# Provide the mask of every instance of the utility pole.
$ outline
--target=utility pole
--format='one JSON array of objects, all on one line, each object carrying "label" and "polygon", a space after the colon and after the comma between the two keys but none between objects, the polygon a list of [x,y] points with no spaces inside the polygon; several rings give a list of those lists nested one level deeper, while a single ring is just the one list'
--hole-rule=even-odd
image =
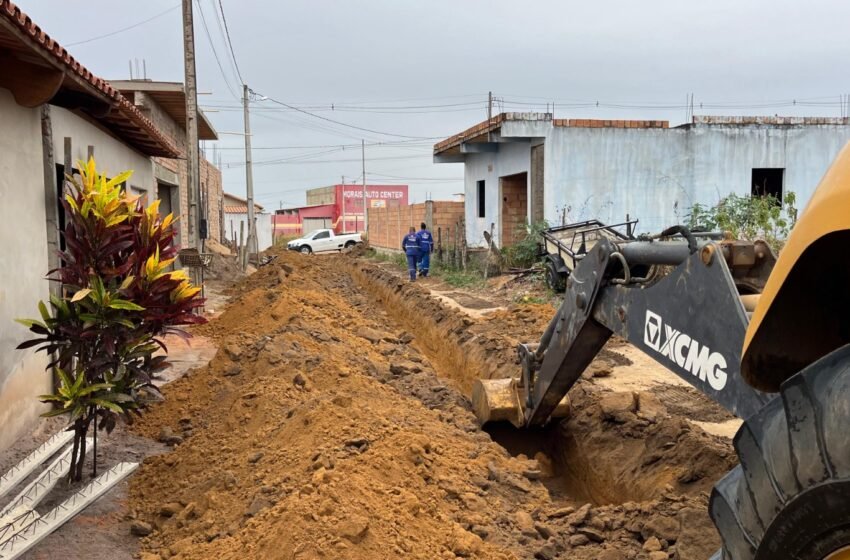
[{"label": "utility pole", "polygon": [[243,83],[244,134],[245,142],[246,178],[246,194],[247,204],[248,232],[247,241],[248,253],[258,253],[258,243],[255,225],[255,214],[253,190],[252,158],[251,151],[251,139],[249,117],[249,89],[247,85]]},{"label": "utility pole", "polygon": [[187,145],[187,179],[189,208],[188,221],[188,246],[192,248],[200,247],[198,203],[200,196],[199,167],[199,139],[197,122],[198,118],[196,71],[193,24],[193,11],[192,0],[182,0],[184,40],[184,67]]},{"label": "utility pole", "polygon": [[344,174],[341,178],[342,187],[341,185],[341,194],[342,218],[342,222],[341,233],[347,233],[346,203],[345,196],[345,178]]},{"label": "utility pole", "polygon": [[488,124],[487,132],[488,138],[488,142],[491,141],[491,137],[490,126],[492,119],[493,100],[492,91],[488,92],[488,110],[487,114]]},{"label": "utility pole", "polygon": [[492,116],[493,100],[492,91],[488,92],[488,125],[491,120]]},{"label": "utility pole", "polygon": [[362,184],[363,208],[364,228],[364,232],[368,234],[368,223],[367,208],[366,185],[365,155],[365,140],[361,140],[362,162]]}]

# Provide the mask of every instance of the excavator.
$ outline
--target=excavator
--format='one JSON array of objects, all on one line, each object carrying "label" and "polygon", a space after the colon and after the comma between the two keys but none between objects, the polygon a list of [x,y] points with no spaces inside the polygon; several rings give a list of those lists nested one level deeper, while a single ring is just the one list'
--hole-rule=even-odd
[{"label": "excavator", "polygon": [[740,464],[715,484],[708,511],[721,536],[722,547],[710,560],[850,560],[850,435],[850,355],[850,143],[838,155],[805,207],[777,259],[764,242],[732,240],[675,226],[655,236],[626,236],[597,225],[574,233],[582,239],[575,264],[567,277],[563,302],[537,344],[519,344],[520,377],[509,379],[481,379],[474,384],[472,401],[479,422],[508,421],[519,427],[537,427],[569,414],[569,390],[612,335],[622,337],[744,421],[733,441]]}]

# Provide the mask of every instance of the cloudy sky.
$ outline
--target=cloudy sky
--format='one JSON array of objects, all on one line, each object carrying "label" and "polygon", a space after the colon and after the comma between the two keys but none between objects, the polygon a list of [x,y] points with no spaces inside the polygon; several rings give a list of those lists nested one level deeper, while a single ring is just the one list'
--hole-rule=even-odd
[{"label": "cloudy sky", "polygon": [[[850,2],[839,0],[714,0],[710,2],[609,0],[512,0],[194,0],[200,103],[219,132],[242,131],[241,82],[225,39],[222,7],[240,74],[253,91],[270,99],[251,103],[255,189],[258,201],[269,207],[302,205],[306,188],[361,179],[360,142],[366,140],[366,170],[369,183],[409,183],[413,200],[447,197],[462,190],[462,165],[431,163],[432,143],[485,119],[488,90],[498,99],[497,108],[509,111],[544,111],[554,105],[557,118],[630,118],[669,119],[672,126],[685,120],[687,95],[693,92],[696,114],[841,115],[840,96],[849,92]],[[107,79],[128,79],[130,60],[144,60],[150,80],[183,81],[181,10],[179,0],[17,0],[21,8],[92,71]],[[223,133],[217,145],[222,158],[225,190],[245,195],[243,137]]]}]

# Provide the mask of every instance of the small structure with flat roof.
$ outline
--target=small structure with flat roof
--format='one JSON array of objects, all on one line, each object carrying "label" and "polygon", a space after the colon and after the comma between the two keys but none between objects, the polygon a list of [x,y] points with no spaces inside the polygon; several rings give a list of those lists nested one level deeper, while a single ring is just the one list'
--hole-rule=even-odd
[{"label": "small structure with flat roof", "polygon": [[696,116],[688,123],[670,128],[668,121],[642,120],[556,119],[550,113],[502,113],[434,145],[435,163],[464,163],[466,241],[471,246],[485,247],[484,232],[493,227],[497,246],[510,245],[522,237],[525,224],[545,220],[551,225],[594,219],[607,223],[623,222],[627,215],[640,220],[637,232],[656,232],[685,220],[694,203],[714,204],[727,195],[771,194],[780,198],[792,190],[797,196],[797,206],[803,208],[836,154],[850,138],[848,118],[812,117],[750,117]]}]

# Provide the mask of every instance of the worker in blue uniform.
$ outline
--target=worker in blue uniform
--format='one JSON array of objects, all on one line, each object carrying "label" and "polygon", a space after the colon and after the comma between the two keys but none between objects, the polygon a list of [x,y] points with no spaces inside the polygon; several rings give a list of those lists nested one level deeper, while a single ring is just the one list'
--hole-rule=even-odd
[{"label": "worker in blue uniform", "polygon": [[410,281],[414,282],[416,278],[417,265],[420,255],[420,250],[419,241],[415,227],[411,226],[408,234],[402,239],[402,248],[404,251],[407,259],[408,269],[410,277]]},{"label": "worker in blue uniform", "polygon": [[418,266],[420,275],[427,278],[429,272],[430,256],[433,251],[434,245],[432,233],[427,229],[427,225],[423,222],[420,226],[420,230],[416,234],[419,243],[420,253]]}]

